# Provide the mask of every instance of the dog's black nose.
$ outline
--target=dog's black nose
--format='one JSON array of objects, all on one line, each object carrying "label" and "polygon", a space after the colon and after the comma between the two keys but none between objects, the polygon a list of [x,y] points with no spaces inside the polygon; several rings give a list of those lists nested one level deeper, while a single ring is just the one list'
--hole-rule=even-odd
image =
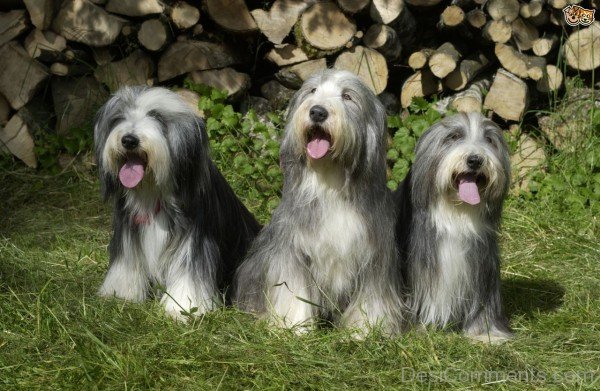
[{"label": "dog's black nose", "polygon": [[139,139],[135,136],[131,134],[126,134],[128,135],[123,136],[121,140],[123,147],[129,150],[135,149],[139,144]]},{"label": "dog's black nose", "polygon": [[483,163],[483,159],[481,156],[477,155],[469,155],[467,159],[467,165],[470,169],[475,170],[480,168]]},{"label": "dog's black nose", "polygon": [[316,105],[312,107],[311,108],[309,112],[309,116],[311,120],[317,123],[321,123],[322,122],[328,117],[328,113],[326,109],[320,105]]}]

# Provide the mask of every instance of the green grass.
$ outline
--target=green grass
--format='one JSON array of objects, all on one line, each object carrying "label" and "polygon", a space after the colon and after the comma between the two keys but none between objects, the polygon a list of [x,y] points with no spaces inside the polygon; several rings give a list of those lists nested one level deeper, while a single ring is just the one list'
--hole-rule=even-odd
[{"label": "green grass", "polygon": [[[600,389],[600,304],[598,218],[588,208],[568,210],[549,201],[508,199],[502,234],[503,267],[502,272],[504,299],[517,338],[499,347],[471,343],[459,335],[443,332],[409,332],[391,341],[374,335],[362,342],[351,340],[344,330],[322,329],[300,337],[284,331],[274,331],[233,309],[225,308],[200,318],[188,325],[176,324],[162,313],[159,303],[130,304],[98,298],[94,294],[107,268],[107,245],[110,235],[110,206],[101,204],[94,174],[69,171],[57,176],[45,176],[12,166],[0,173],[0,388],[9,390],[56,389],[312,389],[376,388],[395,389]],[[254,199],[243,199],[250,205],[259,205]]]}]

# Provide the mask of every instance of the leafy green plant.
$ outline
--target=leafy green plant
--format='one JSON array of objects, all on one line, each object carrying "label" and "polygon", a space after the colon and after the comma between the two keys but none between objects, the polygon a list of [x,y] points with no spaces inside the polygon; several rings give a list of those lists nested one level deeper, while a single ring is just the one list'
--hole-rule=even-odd
[{"label": "leafy green plant", "polygon": [[546,170],[536,170],[530,174],[527,192],[521,192],[521,196],[528,199],[536,199],[553,202],[565,209],[581,209],[590,208],[596,213],[600,212],[600,139],[594,135],[585,145],[573,152],[560,152],[550,155],[547,161]]},{"label": "leafy green plant", "polygon": [[[594,213],[600,212],[600,112],[595,105],[596,99],[592,90],[590,90],[581,78],[576,77],[569,80],[566,94],[571,100],[572,107],[555,104],[554,111],[548,114],[565,118],[570,118],[569,126],[565,126],[566,130],[550,129],[556,131],[558,136],[566,138],[567,142],[559,151],[549,142],[546,146],[547,159],[543,169],[532,171],[528,176],[528,186],[527,191],[521,191],[520,196],[526,199],[540,200],[555,203],[563,209],[573,211],[590,208]],[[585,95],[587,91],[591,91],[590,96]]]},{"label": "leafy green plant", "polygon": [[282,183],[282,177],[278,162],[279,152],[279,144],[283,123],[280,115],[276,113],[267,114],[268,121],[262,122],[253,110],[248,111],[245,115],[235,111],[231,105],[226,103],[227,93],[186,80],[185,87],[200,94],[199,107],[205,114],[207,132],[209,137],[211,150],[215,162],[236,193],[248,201],[251,210],[264,221],[279,202]]},{"label": "leafy green plant", "polygon": [[64,153],[74,156],[92,149],[93,143],[93,134],[91,123],[84,126],[73,128],[64,134],[60,134],[40,128],[34,133],[35,143],[34,151],[37,157],[39,166],[42,170],[55,174],[61,171],[59,164],[59,156]]},{"label": "leafy green plant", "polygon": [[388,127],[392,137],[390,145],[388,146],[387,157],[388,164],[391,168],[391,174],[387,184],[390,189],[394,190],[407,174],[410,167],[414,160],[414,152],[417,140],[430,126],[442,118],[441,114],[433,108],[433,104],[427,101],[423,98],[414,98],[409,110],[409,115],[403,118],[398,115],[388,117]]}]

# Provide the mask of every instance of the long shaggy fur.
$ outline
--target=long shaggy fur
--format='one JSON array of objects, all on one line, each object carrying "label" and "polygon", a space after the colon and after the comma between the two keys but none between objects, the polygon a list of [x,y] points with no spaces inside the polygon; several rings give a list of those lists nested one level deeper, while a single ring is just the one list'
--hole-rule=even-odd
[{"label": "long shaggy fur", "polygon": [[[178,318],[183,310],[197,309],[198,314],[213,308],[221,300],[221,290],[230,283],[236,268],[260,226],[236,196],[209,158],[207,139],[203,123],[175,93],[163,88],[126,88],[120,90],[102,107],[97,116],[94,133],[96,155],[103,197],[114,201],[113,236],[110,245],[110,266],[98,294],[105,296],[115,296],[132,301],[141,301],[148,297],[151,284],[157,284],[164,292],[161,299],[167,312]],[[145,174],[141,182],[133,188],[125,188],[119,180],[119,170],[131,156],[144,160]],[[123,136],[134,137],[140,143],[134,148],[125,148]]]},{"label": "long shaggy fur", "polygon": [[[508,338],[510,334],[507,321],[503,313],[500,292],[500,262],[497,238],[503,203],[509,184],[510,167],[508,151],[501,131],[496,124],[477,113],[466,114],[462,113],[442,120],[426,131],[417,143],[415,161],[408,175],[395,194],[398,207],[397,237],[403,259],[403,274],[412,321],[422,324],[430,324],[440,327],[452,326],[461,329],[468,335],[478,339],[491,340]],[[481,201],[478,205],[468,205],[458,197],[458,178],[465,174],[476,175]],[[479,157],[482,165],[475,170],[467,164],[469,157]]]},{"label": "long shaggy fur", "polygon": [[[354,328],[362,335],[374,325],[381,325],[384,331],[392,333],[399,329],[402,305],[398,292],[398,279],[392,269],[397,261],[397,251],[394,239],[394,210],[391,194],[386,187],[386,113],[375,95],[354,75],[347,72],[329,70],[308,79],[291,101],[280,157],[284,183],[281,203],[274,212],[270,224],[261,231],[236,275],[235,299],[243,309],[265,316],[276,325],[284,327],[308,326],[317,318],[330,319],[342,326]],[[326,156],[317,160],[307,157],[307,141],[316,126],[331,136],[331,148]],[[327,120],[318,125],[313,122],[310,112],[317,104],[328,112]]]}]

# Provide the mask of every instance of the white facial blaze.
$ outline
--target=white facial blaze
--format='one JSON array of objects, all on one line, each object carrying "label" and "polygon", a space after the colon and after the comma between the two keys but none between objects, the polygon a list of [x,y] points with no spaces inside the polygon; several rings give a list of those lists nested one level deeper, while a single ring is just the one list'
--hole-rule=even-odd
[{"label": "white facial blaze", "polygon": [[308,130],[315,124],[311,121],[309,114],[311,107],[318,105],[323,107],[328,112],[328,116],[326,120],[319,124],[325,131],[329,133],[332,139],[332,155],[334,158],[345,154],[350,150],[354,148],[356,141],[356,136],[349,122],[345,112],[344,102],[342,96],[343,92],[342,88],[333,81],[327,81],[317,87],[314,93],[310,93],[298,107],[294,113],[292,119],[294,135],[298,145],[302,145],[302,151],[296,151],[300,154],[304,153],[305,144]]},{"label": "white facial blaze", "polygon": [[480,174],[484,175],[486,179],[486,186],[480,190],[484,196],[493,189],[497,187],[502,187],[507,179],[502,165],[493,146],[485,139],[484,130],[478,122],[471,119],[469,128],[465,129],[466,133],[463,139],[455,141],[441,160],[439,164],[440,170],[437,171],[435,183],[438,194],[442,194],[451,198],[456,198],[456,176],[463,173],[473,172],[473,170],[467,166],[467,158],[472,155],[476,155],[482,158],[483,162],[480,168],[476,170]]},{"label": "white facial blaze", "polygon": [[125,120],[116,125],[109,135],[106,142],[102,155],[103,165],[108,173],[117,176],[124,157],[128,151],[122,145],[121,140],[126,134],[131,134],[137,137],[140,141],[139,146],[135,151],[137,153],[145,153],[147,160],[147,173],[154,176],[155,183],[159,186],[167,185],[170,174],[170,154],[168,146],[168,142],[164,136],[159,123],[154,119],[148,116],[139,108],[126,113]]}]

